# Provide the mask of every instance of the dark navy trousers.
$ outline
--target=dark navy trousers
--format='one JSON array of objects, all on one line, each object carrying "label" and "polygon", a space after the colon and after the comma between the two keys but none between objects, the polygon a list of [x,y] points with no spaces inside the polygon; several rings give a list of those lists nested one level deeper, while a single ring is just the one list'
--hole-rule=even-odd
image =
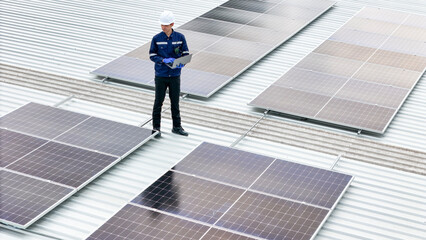
[{"label": "dark navy trousers", "polygon": [[171,111],[173,122],[173,127],[181,127],[181,120],[179,107],[180,87],[180,76],[170,77],[163,77],[155,76],[155,99],[154,103],[152,116],[153,120],[153,128],[160,128],[161,124],[161,116],[162,106],[165,98],[167,87],[169,90],[169,96],[171,104]]}]

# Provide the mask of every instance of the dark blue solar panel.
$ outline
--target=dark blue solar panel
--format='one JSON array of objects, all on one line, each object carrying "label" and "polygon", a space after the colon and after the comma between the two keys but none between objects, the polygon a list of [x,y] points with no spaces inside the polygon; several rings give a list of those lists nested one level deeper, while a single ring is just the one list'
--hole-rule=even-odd
[{"label": "dark blue solar panel", "polygon": [[0,221],[4,223],[24,228],[40,217],[56,204],[57,204],[73,191],[73,189],[21,175],[3,170],[0,170],[0,200]]},{"label": "dark blue solar panel", "polygon": [[5,167],[10,164],[34,150],[46,143],[48,141],[42,139],[33,137],[26,135],[3,129],[0,129],[0,167]]},{"label": "dark blue solar panel", "polygon": [[175,170],[214,180],[239,186],[246,188],[252,184],[269,165],[273,162],[273,158],[234,149],[204,142],[175,166]]},{"label": "dark blue solar panel", "polygon": [[250,189],[272,194],[279,196],[328,208],[332,208],[352,179],[352,176],[304,165],[281,160],[276,160],[271,166],[255,183]]},{"label": "dark blue solar panel", "polygon": [[229,209],[230,206],[243,194],[244,190],[213,182],[186,175],[171,171],[169,171],[143,192],[135,198],[132,202],[149,207],[154,208],[181,216],[212,224]]},{"label": "dark blue solar panel", "polygon": [[54,142],[50,142],[7,167],[9,169],[27,174],[73,187],[78,188],[103,170],[117,160],[117,157],[111,156],[66,145]]},{"label": "dark blue solar panel", "polygon": [[90,116],[56,108],[34,103],[28,103],[20,108],[0,118],[0,127],[1,127],[45,138],[51,139],[63,133],[72,127],[88,118]]}]

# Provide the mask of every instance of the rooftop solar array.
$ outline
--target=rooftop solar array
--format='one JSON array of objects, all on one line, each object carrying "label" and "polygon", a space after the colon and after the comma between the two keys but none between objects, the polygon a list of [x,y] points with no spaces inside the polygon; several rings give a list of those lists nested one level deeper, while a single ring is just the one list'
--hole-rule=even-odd
[{"label": "rooftop solar array", "polygon": [[208,143],[202,143],[169,171],[135,198],[91,235],[88,239],[107,239],[114,237],[121,239],[135,236],[156,239],[167,238],[214,239],[292,239],[302,240],[313,238],[352,181],[352,176],[332,171],[312,167]]},{"label": "rooftop solar array", "polygon": [[34,103],[29,103],[7,114],[0,118],[0,144],[1,148],[0,161],[1,186],[0,222],[22,228],[27,227],[88,183],[152,137],[150,130],[85,115]]},{"label": "rooftop solar array", "polygon": [[[331,7],[336,2],[328,0],[304,0],[300,1],[292,0],[265,1],[259,0],[230,0],[176,29],[185,35],[190,50],[193,54],[192,60],[182,71],[181,92],[203,97],[208,97],[275,48],[284,42]],[[113,78],[127,82],[150,86],[154,86],[154,64],[149,58],[149,48],[151,43],[150,42],[96,69],[92,73],[102,76]]]},{"label": "rooftop solar array", "polygon": [[426,17],[397,11],[377,8],[364,8],[336,32],[274,83],[251,101],[249,105],[349,127],[383,134],[393,118],[426,69],[426,26],[422,23],[426,22]]}]

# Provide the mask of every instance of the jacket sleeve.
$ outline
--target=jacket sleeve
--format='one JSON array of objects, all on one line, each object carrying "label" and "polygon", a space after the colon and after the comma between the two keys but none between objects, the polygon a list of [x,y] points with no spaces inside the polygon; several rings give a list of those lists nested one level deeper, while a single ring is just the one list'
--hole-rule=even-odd
[{"label": "jacket sleeve", "polygon": [[163,57],[159,56],[158,53],[158,47],[154,38],[153,38],[151,42],[151,44],[149,54],[151,61],[155,62],[156,63],[162,63],[163,59]]},{"label": "jacket sleeve", "polygon": [[185,36],[182,35],[182,56],[189,55],[189,50],[187,44],[187,42]]}]

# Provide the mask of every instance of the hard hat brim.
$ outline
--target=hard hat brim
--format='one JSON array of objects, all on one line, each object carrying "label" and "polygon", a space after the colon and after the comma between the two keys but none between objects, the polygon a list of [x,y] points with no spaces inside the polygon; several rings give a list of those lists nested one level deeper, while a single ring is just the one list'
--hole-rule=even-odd
[{"label": "hard hat brim", "polygon": [[162,25],[169,25],[173,23],[174,22],[166,22],[160,21],[158,22]]}]

